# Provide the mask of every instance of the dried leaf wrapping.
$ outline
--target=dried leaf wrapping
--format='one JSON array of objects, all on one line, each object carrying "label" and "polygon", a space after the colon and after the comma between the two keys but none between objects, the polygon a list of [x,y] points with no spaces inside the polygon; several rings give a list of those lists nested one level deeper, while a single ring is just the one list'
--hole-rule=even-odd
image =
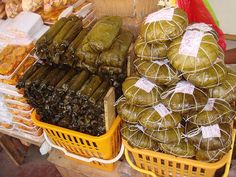
[{"label": "dried leaf wrapping", "polygon": [[149,80],[157,84],[158,85],[172,85],[177,83],[180,79],[180,73],[170,65],[167,59],[156,62],[140,60],[141,59],[136,59],[134,62],[136,69],[141,76],[145,77]]},{"label": "dried leaf wrapping", "polygon": [[221,123],[229,123],[234,119],[235,115],[235,111],[234,111],[229,103],[222,99],[217,99],[210,99],[204,109],[196,114],[188,117],[187,120],[192,123],[198,125],[207,125]]},{"label": "dried leaf wrapping", "polygon": [[[202,33],[203,37],[201,38],[199,42],[200,42],[199,47],[195,42],[190,45],[184,42],[185,41],[189,40],[188,41],[190,44],[192,39],[188,40],[187,37],[185,40],[185,36],[191,36],[192,35],[187,35],[188,30],[184,35],[178,38],[173,40],[170,45],[167,54],[168,59],[169,58],[170,62],[174,68],[183,72],[188,73],[192,73],[200,71],[209,68],[216,60],[219,55],[222,55],[222,51],[220,50],[216,40],[212,34],[210,33]],[[201,35],[201,32],[193,31],[197,33],[197,35]],[[186,52],[186,47],[188,52],[187,54]],[[196,49],[196,53],[195,55],[195,51]],[[193,35],[192,38],[194,38]]]},{"label": "dried leaf wrapping", "polygon": [[122,25],[122,21],[121,17],[115,16],[107,16],[102,18],[94,25],[94,26],[88,34],[87,36],[88,42],[91,48],[96,51],[99,52],[109,49],[115,40],[119,33],[120,29]]},{"label": "dried leaf wrapping", "polygon": [[136,126],[127,124],[123,124],[121,130],[121,134],[124,139],[127,140],[127,141],[131,146],[143,149],[157,150],[157,143],[151,139],[151,138],[146,135]]},{"label": "dried leaf wrapping", "polygon": [[176,144],[166,144],[160,143],[158,144],[161,150],[168,154],[174,155],[175,156],[187,158],[191,158],[195,156],[196,152],[195,151],[195,147],[191,144],[190,143],[183,140],[181,140],[180,143]]},{"label": "dried leaf wrapping", "polygon": [[[140,33],[143,38],[148,42],[164,42],[170,40],[172,40],[177,37],[181,35],[184,31],[188,24],[188,19],[187,15],[184,11],[179,8],[167,8],[169,7],[162,9],[159,11],[149,15],[146,19],[141,26],[141,31]],[[155,17],[156,16],[164,11],[172,11],[173,9],[173,16],[171,20],[161,20],[157,21]]]},{"label": "dried leaf wrapping", "polygon": [[218,86],[213,88],[209,89],[209,96],[213,98],[221,98],[225,100],[230,103],[234,102],[236,99],[236,73],[228,69],[228,73],[225,77],[224,80],[221,85]]},{"label": "dried leaf wrapping", "polygon": [[140,113],[141,112],[145,109],[144,108],[133,105],[128,104],[126,101],[122,101],[122,100],[118,103],[117,107],[117,111],[120,117],[125,121],[131,124],[137,124],[138,122],[138,117]]},{"label": "dried leaf wrapping", "polygon": [[194,144],[199,149],[200,149],[208,151],[222,149],[220,148],[225,148],[227,144],[231,144],[232,138],[232,130],[231,125],[226,123],[220,124],[219,125],[221,137],[203,138],[201,127],[190,123],[188,123],[186,127],[186,133],[189,138],[189,141]]},{"label": "dried leaf wrapping", "polygon": [[142,60],[146,60],[151,61],[165,58],[167,54],[168,44],[162,43],[158,44],[152,43],[148,43],[140,36],[139,35],[134,45],[135,54]]},{"label": "dried leaf wrapping", "polygon": [[[191,87],[195,87],[189,89],[190,90],[192,89],[193,92],[191,93],[187,93],[183,91],[189,91],[188,90],[187,86],[184,85],[179,87],[178,86],[178,82],[177,85],[169,87],[168,89],[161,94],[162,102],[165,106],[174,112],[178,112],[182,114],[185,114],[199,111],[199,110],[203,109],[206,104],[208,100],[207,94],[205,93],[200,89],[192,85]],[[181,91],[176,91],[180,89],[185,89],[187,90]],[[185,81],[180,81],[179,83],[182,82],[186,82],[188,86],[189,84]]]},{"label": "dried leaf wrapping", "polygon": [[131,76],[126,78],[122,85],[122,88],[124,95],[129,103],[132,104],[144,106],[148,106],[156,104],[160,99],[160,95],[162,91],[162,87],[158,86],[155,85],[149,93],[142,89],[136,86],[135,85],[138,80],[141,79],[140,77],[136,76]]},{"label": "dried leaf wrapping", "polygon": [[228,71],[224,64],[221,62],[217,62],[208,68],[204,70],[194,73],[189,73],[184,74],[185,79],[187,80],[196,86],[200,88],[210,88],[218,86],[223,82]]},{"label": "dried leaf wrapping", "polygon": [[145,134],[149,136],[152,139],[161,143],[163,143],[167,144],[172,143],[172,144],[174,143],[176,144],[180,142],[183,134],[184,133],[184,129],[182,128],[169,128],[171,129],[157,130],[150,130],[146,129],[144,130]]},{"label": "dried leaf wrapping", "polygon": [[182,120],[182,116],[178,113],[171,112],[163,117],[152,107],[147,107],[149,108],[144,108],[143,111],[139,113],[138,117],[138,121],[145,129],[154,130],[167,129],[176,127],[181,121]]}]

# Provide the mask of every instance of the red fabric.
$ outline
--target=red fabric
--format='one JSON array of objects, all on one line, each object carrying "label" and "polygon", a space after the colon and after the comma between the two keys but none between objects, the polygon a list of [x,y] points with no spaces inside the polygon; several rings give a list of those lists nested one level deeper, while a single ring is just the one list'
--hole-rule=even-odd
[{"label": "red fabric", "polygon": [[218,43],[225,52],[226,48],[226,44],[224,34],[221,29],[217,26],[212,16],[208,10],[205,6],[203,1],[201,0],[177,0],[177,2],[178,6],[182,9],[188,14],[188,18],[190,23],[197,22],[204,22],[204,23],[212,25],[212,26],[218,34],[219,38],[219,39]]}]

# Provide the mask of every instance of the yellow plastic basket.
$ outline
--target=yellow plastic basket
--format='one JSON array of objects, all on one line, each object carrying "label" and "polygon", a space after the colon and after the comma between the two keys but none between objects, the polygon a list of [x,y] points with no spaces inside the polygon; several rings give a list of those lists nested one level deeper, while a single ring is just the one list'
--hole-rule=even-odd
[{"label": "yellow plastic basket", "polygon": [[[117,154],[121,154],[120,149],[122,144],[121,140],[120,129],[121,119],[118,117],[114,120],[113,125],[107,133],[103,135],[98,137],[89,135],[71,130],[53,125],[40,121],[40,117],[37,115],[35,109],[32,114],[32,119],[35,124],[43,129],[47,139],[53,144],[61,150],[66,151],[69,153],[80,156],[87,158],[95,158],[108,160],[113,158],[117,156]],[[79,162],[93,167],[108,171],[112,171],[115,167],[116,163],[110,163],[112,164],[97,162],[98,161],[85,162],[81,159]]]},{"label": "yellow plastic basket", "polygon": [[[128,141],[122,140],[125,147],[125,155],[126,159],[130,166],[141,173],[142,173],[142,176],[163,177],[212,177],[215,175],[216,171],[220,169],[225,166],[225,171],[223,177],[227,177],[229,172],[233,148],[235,137],[235,129],[232,136],[233,140],[231,147],[231,149],[220,161],[213,163],[200,162],[200,161],[189,159],[177,157],[170,155],[158,152],[147,150],[142,150],[135,148],[131,147],[127,142]],[[130,154],[131,154],[135,163],[135,165],[130,158]]]}]

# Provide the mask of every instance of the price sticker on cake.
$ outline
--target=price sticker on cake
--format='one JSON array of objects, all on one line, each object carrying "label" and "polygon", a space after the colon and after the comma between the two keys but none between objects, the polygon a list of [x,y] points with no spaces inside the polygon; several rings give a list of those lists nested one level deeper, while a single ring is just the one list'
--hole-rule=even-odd
[{"label": "price sticker on cake", "polygon": [[143,90],[148,93],[155,87],[155,84],[154,84],[146,79],[147,78],[140,78],[135,84],[135,86]]},{"label": "price sticker on cake", "polygon": [[215,99],[213,98],[209,98],[207,103],[204,108],[205,111],[212,111],[215,103]]},{"label": "price sticker on cake", "polygon": [[198,52],[202,39],[204,35],[204,33],[200,31],[196,31],[197,30],[193,31],[186,31],[182,39],[181,44],[179,50],[179,54],[195,57],[197,57]]},{"label": "price sticker on cake", "polygon": [[175,93],[180,93],[193,94],[195,87],[194,85],[186,81],[181,81],[179,82],[178,82],[175,88]]},{"label": "price sticker on cake", "polygon": [[221,135],[220,128],[218,124],[214,124],[216,125],[205,126],[201,126],[202,136],[204,138],[210,138],[221,137]]},{"label": "price sticker on cake", "polygon": [[168,8],[164,8],[158,11],[148,15],[145,21],[145,24],[159,21],[163,20],[170,21],[173,19],[174,11],[175,8],[167,7]]},{"label": "price sticker on cake", "polygon": [[155,106],[154,107],[155,111],[157,111],[160,116],[163,117],[164,117],[170,114],[171,113],[164,105],[160,103],[161,104],[159,104]]}]

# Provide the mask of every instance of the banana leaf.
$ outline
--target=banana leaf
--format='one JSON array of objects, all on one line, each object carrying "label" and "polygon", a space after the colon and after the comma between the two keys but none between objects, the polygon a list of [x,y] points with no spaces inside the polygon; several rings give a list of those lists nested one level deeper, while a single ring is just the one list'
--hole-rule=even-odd
[{"label": "banana leaf", "polygon": [[194,73],[183,74],[184,78],[196,86],[200,88],[210,88],[218,86],[223,82],[228,71],[227,70],[226,66],[221,62],[217,62],[208,68],[204,70]]},{"label": "banana leaf", "polygon": [[213,98],[209,98],[208,101],[207,105],[205,106],[203,110],[196,114],[188,117],[187,120],[192,123],[198,125],[207,125],[221,123],[231,123],[235,116],[235,112],[229,103],[222,99]]},{"label": "banana leaf", "polygon": [[128,51],[131,44],[133,40],[133,34],[129,31],[123,31],[116,39],[112,45],[110,49],[103,52],[101,54],[98,61],[99,64],[102,65],[117,67],[121,67],[125,64],[127,56]]},{"label": "banana leaf", "polygon": [[181,79],[180,77],[180,73],[170,65],[168,59],[157,61],[147,61],[139,59],[136,59],[134,62],[136,69],[140,75],[157,84],[158,85],[171,85],[175,84]]},{"label": "banana leaf", "polygon": [[186,135],[187,135],[190,142],[192,143],[199,149],[208,151],[222,149],[220,148],[225,148],[227,144],[231,144],[232,138],[232,128],[230,124],[224,123],[220,124],[216,124],[214,125],[219,125],[220,131],[220,137],[218,137],[204,138],[202,132],[202,127],[200,126],[195,125],[191,123],[188,123],[186,126]]},{"label": "banana leaf", "polygon": [[173,40],[170,45],[167,54],[168,59],[169,58],[170,62],[174,68],[183,72],[188,73],[194,73],[208,68],[215,62],[217,58],[222,52],[217,43],[217,42],[212,34],[208,33],[205,34],[201,32],[197,31],[187,31],[184,35]]},{"label": "banana leaf", "polygon": [[84,62],[84,63],[89,65],[96,66],[97,64],[96,62],[99,56],[99,53],[96,52],[90,47],[87,36],[83,39],[83,40],[80,46],[77,48],[76,52],[76,56],[77,56],[79,61]]},{"label": "banana leaf", "polygon": [[138,127],[139,126],[132,125],[125,123],[124,122],[121,128],[121,134],[122,136],[131,146],[136,147],[142,149],[147,149],[157,151],[158,147],[156,142],[154,141],[149,137],[142,132]]},{"label": "banana leaf", "polygon": [[210,88],[209,91],[209,96],[213,98],[221,98],[225,100],[230,103],[234,102],[236,99],[236,73],[228,69],[228,73],[225,77],[221,85],[217,86],[218,87]]},{"label": "banana leaf", "polygon": [[196,160],[202,161],[210,163],[215,162],[221,160],[226,153],[228,153],[228,152],[231,148],[230,143],[226,145],[226,147],[220,149],[209,151],[201,150],[201,149],[196,152]]},{"label": "banana leaf", "polygon": [[140,36],[139,35],[134,45],[134,50],[136,55],[142,60],[146,60],[151,61],[165,58],[167,55],[168,43],[161,43],[157,44],[153,43],[148,43]]},{"label": "banana leaf", "polygon": [[162,103],[169,109],[174,112],[178,112],[182,114],[184,114],[196,112],[202,110],[206,104],[208,100],[208,97],[206,93],[205,93],[200,89],[194,86],[190,83],[186,81],[179,81],[176,86],[172,86],[166,89],[161,95]]},{"label": "banana leaf", "polygon": [[[183,34],[184,31],[188,24],[188,19],[187,15],[182,9],[178,8],[171,8],[167,7],[148,15],[143,23],[142,23],[141,27],[141,31],[140,33],[142,37],[143,38],[148,42],[163,42],[175,39],[177,37]],[[168,17],[164,18],[168,15],[165,14],[169,14]],[[173,17],[172,15],[173,12]]]},{"label": "banana leaf", "polygon": [[145,129],[144,132],[145,134],[155,141],[157,141],[161,143],[170,144],[176,143],[174,144],[180,143],[182,136],[184,132],[184,128],[171,128],[169,129],[157,130],[153,130]]},{"label": "banana leaf", "polygon": [[140,112],[139,112],[137,120],[138,120],[139,124],[143,126],[145,129],[154,130],[168,129],[176,127],[181,121],[182,120],[182,116],[178,113],[175,113],[170,111],[162,104],[158,104],[157,106],[145,108]]},{"label": "banana leaf", "polygon": [[108,16],[101,18],[94,26],[88,34],[87,36],[88,42],[91,48],[96,51],[99,52],[101,52],[110,48],[113,43],[118,35],[121,27],[122,25],[122,21],[121,17],[115,16]]},{"label": "banana leaf", "polygon": [[[137,76],[131,76],[126,78],[122,85],[122,89],[123,93],[126,98],[128,103],[142,106],[146,106],[155,105],[160,99],[160,95],[163,89],[162,88],[162,87],[156,85],[150,82],[143,78],[141,78]],[[140,83],[146,87],[148,87],[146,91],[140,87],[139,87],[136,85]]]},{"label": "banana leaf", "polygon": [[117,111],[120,117],[126,122],[132,124],[136,124],[138,123],[138,119],[139,115],[145,108],[140,107],[133,105],[128,104],[126,101],[123,100],[119,101],[119,102],[117,106]]},{"label": "banana leaf", "polygon": [[186,140],[181,140],[180,143],[174,144],[168,144],[160,143],[158,144],[160,149],[161,150],[168,154],[169,154],[179,157],[188,158],[192,158],[196,155],[196,151],[194,146],[188,142],[184,141]]}]

